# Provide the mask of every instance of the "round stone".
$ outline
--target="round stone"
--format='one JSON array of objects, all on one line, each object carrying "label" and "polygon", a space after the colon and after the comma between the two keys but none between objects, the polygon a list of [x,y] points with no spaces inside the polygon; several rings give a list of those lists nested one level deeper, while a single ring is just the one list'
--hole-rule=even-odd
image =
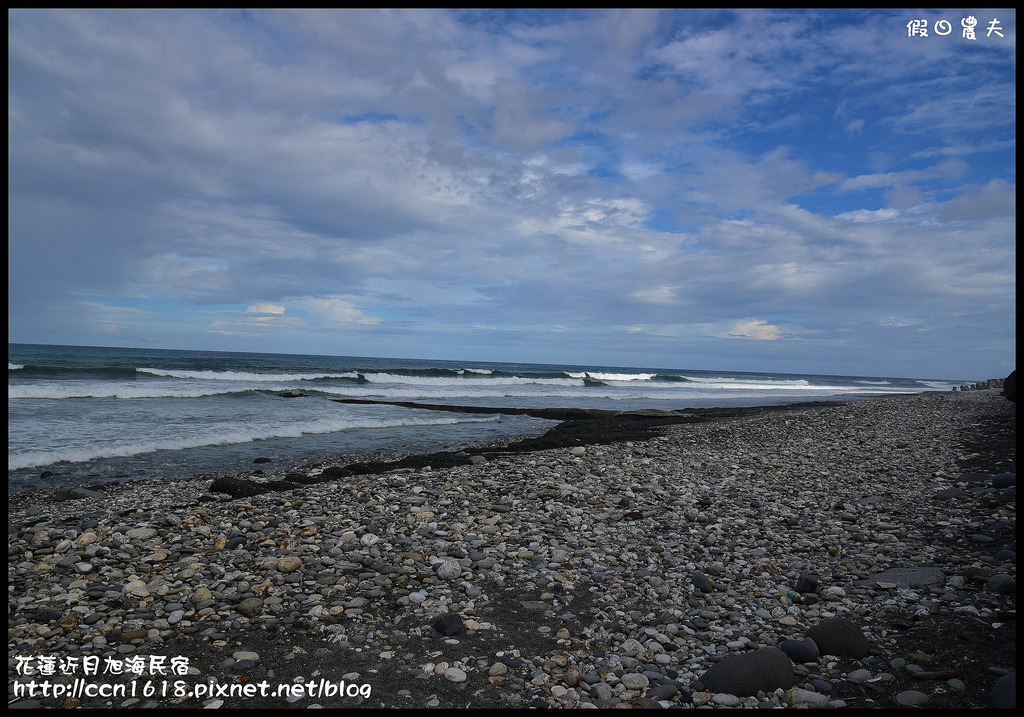
[{"label": "round stone", "polygon": [[241,614],[250,617],[254,617],[260,613],[264,605],[264,601],[259,598],[247,598],[239,603],[235,609]]},{"label": "round stone", "polygon": [[705,593],[709,593],[713,592],[713,585],[710,579],[704,574],[698,571],[694,571],[689,574],[695,590]]},{"label": "round stone", "polygon": [[446,613],[437,617],[433,623],[434,629],[442,635],[451,636],[461,633],[464,629],[464,625],[462,617],[456,614],[450,613]]},{"label": "round stone", "polygon": [[626,673],[620,678],[620,682],[628,689],[633,690],[638,690],[643,689],[649,686],[649,678],[643,674],[639,673]]},{"label": "round stone", "polygon": [[799,593],[813,593],[817,591],[819,582],[815,576],[808,574],[801,574],[798,579],[794,587],[795,591]]},{"label": "round stone", "polygon": [[150,594],[148,587],[142,580],[135,580],[130,582],[123,588],[122,592],[137,597],[148,597]]},{"label": "round stone", "polygon": [[467,678],[466,672],[459,668],[455,667],[448,667],[444,673],[444,677],[450,681],[455,682],[464,682]]},{"label": "round stone", "polygon": [[788,699],[789,706],[794,707],[803,707],[813,709],[826,707],[829,703],[830,699],[828,695],[809,690],[795,688],[790,691]]},{"label": "round stone", "polygon": [[460,577],[462,573],[462,566],[456,559],[448,557],[435,564],[434,570],[438,577],[444,580],[451,580]]},{"label": "round stone", "polygon": [[847,679],[852,682],[857,683],[861,683],[865,682],[870,678],[871,674],[867,669],[857,669],[847,674]]},{"label": "round stone", "polygon": [[280,572],[287,573],[291,573],[300,569],[303,564],[301,559],[296,556],[286,556],[278,559],[278,568]]},{"label": "round stone", "polygon": [[645,696],[650,699],[657,701],[670,700],[678,693],[679,689],[675,684],[665,683],[650,688]]},{"label": "round stone", "polygon": [[928,701],[929,697],[927,694],[914,690],[909,690],[897,694],[895,699],[900,704],[906,706],[914,706],[922,704]]},{"label": "round stone", "polygon": [[1004,574],[994,574],[986,582],[985,589],[989,591],[1007,595],[1015,593],[1016,590],[1014,577]]}]

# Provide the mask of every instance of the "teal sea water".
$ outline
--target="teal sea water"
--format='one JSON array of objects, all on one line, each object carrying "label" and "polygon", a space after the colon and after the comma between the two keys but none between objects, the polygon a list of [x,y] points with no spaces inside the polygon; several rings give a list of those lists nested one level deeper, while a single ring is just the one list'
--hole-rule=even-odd
[{"label": "teal sea water", "polygon": [[114,479],[185,478],[209,472],[235,472],[252,468],[255,456],[269,457],[277,466],[366,453],[448,450],[513,436],[544,433],[554,422],[522,416],[442,412],[383,405],[345,405],[331,399],[350,398],[484,406],[601,408],[625,410],[767,405],[813,400],[860,399],[890,394],[952,389],[965,381],[704,371],[698,370],[500,363],[9,344],[9,491],[57,485],[88,485]]}]

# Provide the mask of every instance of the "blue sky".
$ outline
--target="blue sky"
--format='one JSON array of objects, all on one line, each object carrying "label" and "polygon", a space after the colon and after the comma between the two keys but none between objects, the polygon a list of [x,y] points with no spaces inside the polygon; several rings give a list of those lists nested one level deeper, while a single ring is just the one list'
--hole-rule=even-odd
[{"label": "blue sky", "polygon": [[[381,10],[9,10],[9,341],[18,342],[966,379],[1005,376],[1015,365],[1015,11],[971,10],[580,10],[507,11]],[[929,35],[909,37],[908,22],[925,19]],[[976,17],[975,39],[964,38],[962,20]]]}]

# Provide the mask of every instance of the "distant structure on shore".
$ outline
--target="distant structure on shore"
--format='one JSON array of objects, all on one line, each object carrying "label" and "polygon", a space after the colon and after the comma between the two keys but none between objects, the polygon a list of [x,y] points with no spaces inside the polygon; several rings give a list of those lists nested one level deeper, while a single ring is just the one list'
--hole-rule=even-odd
[{"label": "distant structure on shore", "polygon": [[954,391],[967,391],[993,389],[1003,388],[1006,379],[1000,378],[987,379],[988,380],[972,384],[967,384],[951,389]]},{"label": "distant structure on shore", "polygon": [[966,391],[992,389],[1002,389],[1005,397],[1010,401],[1015,403],[1016,399],[1016,390],[1015,369],[1005,378],[996,378],[985,381],[953,388],[952,391]]}]

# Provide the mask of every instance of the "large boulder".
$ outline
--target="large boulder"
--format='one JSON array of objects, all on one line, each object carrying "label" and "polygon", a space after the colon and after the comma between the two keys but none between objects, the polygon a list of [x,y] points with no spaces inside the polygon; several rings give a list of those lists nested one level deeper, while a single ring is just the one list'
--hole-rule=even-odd
[{"label": "large boulder", "polygon": [[433,623],[433,628],[442,635],[447,636],[451,636],[459,634],[464,631],[465,627],[461,616],[453,613],[444,613],[437,617]]},{"label": "large boulder", "polygon": [[1015,672],[1012,672],[999,678],[996,682],[993,688],[992,699],[992,706],[997,709],[1015,710]]},{"label": "large boulder", "polygon": [[1003,380],[1003,394],[1008,400],[1015,403],[1016,394],[1015,369]]},{"label": "large boulder", "polygon": [[869,651],[868,641],[857,625],[849,619],[836,617],[824,621],[808,629],[805,634],[807,638],[813,640],[822,655],[848,656],[858,659],[867,655]]},{"label": "large boulder", "polygon": [[855,586],[880,587],[890,587],[894,585],[913,588],[923,588],[933,585],[943,585],[946,579],[945,574],[941,568],[926,566],[916,567],[894,567],[873,575],[868,578],[855,581]]},{"label": "large boulder", "polygon": [[819,649],[814,640],[810,639],[799,640],[787,639],[780,643],[779,648],[796,663],[802,663],[813,662],[817,660],[819,656]]},{"label": "large boulder", "polygon": [[717,663],[707,670],[701,679],[707,689],[713,692],[730,694],[742,697],[756,695],[759,690],[769,693],[778,688],[788,689],[793,686],[794,680],[793,663],[788,655],[777,648],[764,648],[749,652],[732,655]]},{"label": "large boulder", "polygon": [[690,576],[691,580],[695,589],[702,593],[710,594],[715,590],[710,579],[703,573],[699,571],[691,571]]}]

